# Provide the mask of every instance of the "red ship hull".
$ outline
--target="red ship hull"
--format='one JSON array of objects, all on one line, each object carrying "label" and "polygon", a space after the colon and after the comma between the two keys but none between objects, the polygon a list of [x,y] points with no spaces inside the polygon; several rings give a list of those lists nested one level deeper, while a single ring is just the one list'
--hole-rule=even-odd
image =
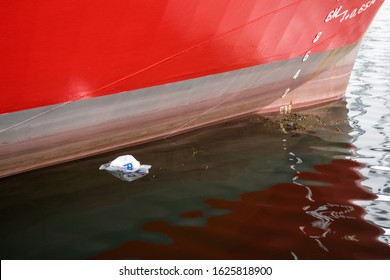
[{"label": "red ship hull", "polygon": [[176,0],[141,3],[137,1],[114,2],[82,0],[63,3],[39,1],[18,3],[16,1],[4,3],[0,13],[0,33],[4,37],[0,49],[2,64],[0,90],[0,177],[88,155],[123,146],[168,136],[225,119],[257,112],[263,113],[307,106],[336,99],[343,96],[358,49],[358,44],[384,0],[360,1],[287,0],[270,2],[261,0],[245,1],[182,1]]}]

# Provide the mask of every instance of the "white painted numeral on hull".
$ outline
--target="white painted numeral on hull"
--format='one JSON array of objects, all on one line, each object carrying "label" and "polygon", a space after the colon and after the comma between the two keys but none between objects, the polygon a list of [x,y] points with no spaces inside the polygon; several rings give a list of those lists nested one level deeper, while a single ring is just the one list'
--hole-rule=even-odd
[{"label": "white painted numeral on hull", "polygon": [[315,38],[313,39],[313,43],[316,43],[320,38],[322,34],[322,32],[318,32]]}]

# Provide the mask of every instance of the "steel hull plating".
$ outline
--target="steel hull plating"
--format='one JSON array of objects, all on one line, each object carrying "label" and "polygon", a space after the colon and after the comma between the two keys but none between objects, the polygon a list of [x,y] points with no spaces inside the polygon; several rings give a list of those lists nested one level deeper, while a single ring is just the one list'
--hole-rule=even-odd
[{"label": "steel hull plating", "polygon": [[[0,176],[5,176],[23,171],[78,158],[129,145],[169,136],[223,120],[255,113],[266,113],[278,111],[291,104],[293,109],[334,100],[343,96],[358,49],[358,43],[343,48],[314,55],[305,63],[305,68],[314,70],[307,75],[302,75],[299,81],[288,77],[302,61],[302,57],[201,78],[112,95],[62,104],[10,114],[7,120],[3,118],[2,127],[3,131],[16,120],[30,120],[8,130],[0,149],[2,155],[0,167]],[[284,96],[286,86],[291,88],[290,92]]]},{"label": "steel hull plating", "polygon": [[358,49],[358,44],[383,1],[346,0],[342,1],[304,0],[265,1],[259,0],[182,1],[174,0],[147,2],[129,1],[110,3],[98,0],[84,0],[61,3],[41,1],[28,2],[8,1],[0,12],[0,32],[5,39],[0,46],[0,58],[2,62],[0,90],[0,177],[105,151],[123,146],[165,137],[226,119],[253,113],[264,113],[308,106],[336,99],[343,96]]}]

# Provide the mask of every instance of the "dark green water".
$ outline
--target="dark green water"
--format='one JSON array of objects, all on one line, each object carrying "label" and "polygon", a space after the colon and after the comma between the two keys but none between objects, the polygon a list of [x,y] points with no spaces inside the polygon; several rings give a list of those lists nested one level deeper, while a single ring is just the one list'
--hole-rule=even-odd
[{"label": "dark green water", "polygon": [[[358,171],[363,167],[350,159],[356,149],[351,144],[353,130],[348,121],[346,102],[341,101],[314,112],[322,118],[308,123],[303,130],[285,132],[267,122],[258,122],[256,117],[222,124],[165,140],[2,179],[0,183],[0,197],[2,228],[0,232],[1,258],[6,259],[58,259],[111,258],[183,258],[187,259],[230,258],[374,258],[390,258],[390,246],[377,240],[384,233],[381,228],[364,219],[365,209],[350,200],[375,201],[375,195],[361,185],[363,178]],[[97,168],[121,154],[132,154],[143,163],[152,165],[151,174],[134,182],[124,182]],[[257,197],[256,201],[246,200],[251,197]],[[344,246],[349,251],[339,250]],[[341,180],[343,174],[350,174]],[[229,201],[237,206],[232,208]]]}]

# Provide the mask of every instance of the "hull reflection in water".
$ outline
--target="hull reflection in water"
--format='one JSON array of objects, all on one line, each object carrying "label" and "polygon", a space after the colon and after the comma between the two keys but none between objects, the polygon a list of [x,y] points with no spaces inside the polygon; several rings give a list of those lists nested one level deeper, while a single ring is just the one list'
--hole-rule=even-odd
[{"label": "hull reflection in water", "polygon": [[[390,247],[377,239],[384,233],[382,228],[365,219],[366,208],[360,204],[373,202],[376,196],[361,185],[360,164],[347,159],[352,153],[350,128],[345,102],[339,102],[308,112],[319,116],[295,123],[289,120],[282,122],[285,133],[279,123],[256,118],[233,121],[152,143],[125,149],[69,163],[0,179],[0,217],[2,224],[0,231],[0,254],[3,259],[83,259],[87,258],[108,259],[134,258],[139,259],[303,259],[379,259],[390,258]],[[130,183],[122,181],[98,170],[99,166],[122,154],[131,154],[136,158],[153,166],[147,176]]]},{"label": "hull reflection in water", "polygon": [[[159,244],[142,241],[130,241],[112,250],[96,255],[96,259],[138,258],[145,259],[289,259],[293,258],[306,259],[365,259],[390,258],[390,246],[377,240],[383,234],[383,230],[363,219],[365,210],[349,200],[374,200],[376,196],[359,185],[362,178],[356,170],[361,167],[359,163],[346,159],[333,161],[329,164],[315,166],[316,172],[306,172],[298,174],[293,183],[281,183],[263,191],[248,192],[241,195],[239,200],[205,199],[205,203],[213,208],[229,210],[228,214],[208,218],[205,226],[176,226],[164,221],[153,221],[145,224],[145,230],[164,234],[173,240],[168,244]],[[202,217],[202,211],[193,211],[180,215],[189,219]],[[315,184],[303,184],[306,180]]]}]

